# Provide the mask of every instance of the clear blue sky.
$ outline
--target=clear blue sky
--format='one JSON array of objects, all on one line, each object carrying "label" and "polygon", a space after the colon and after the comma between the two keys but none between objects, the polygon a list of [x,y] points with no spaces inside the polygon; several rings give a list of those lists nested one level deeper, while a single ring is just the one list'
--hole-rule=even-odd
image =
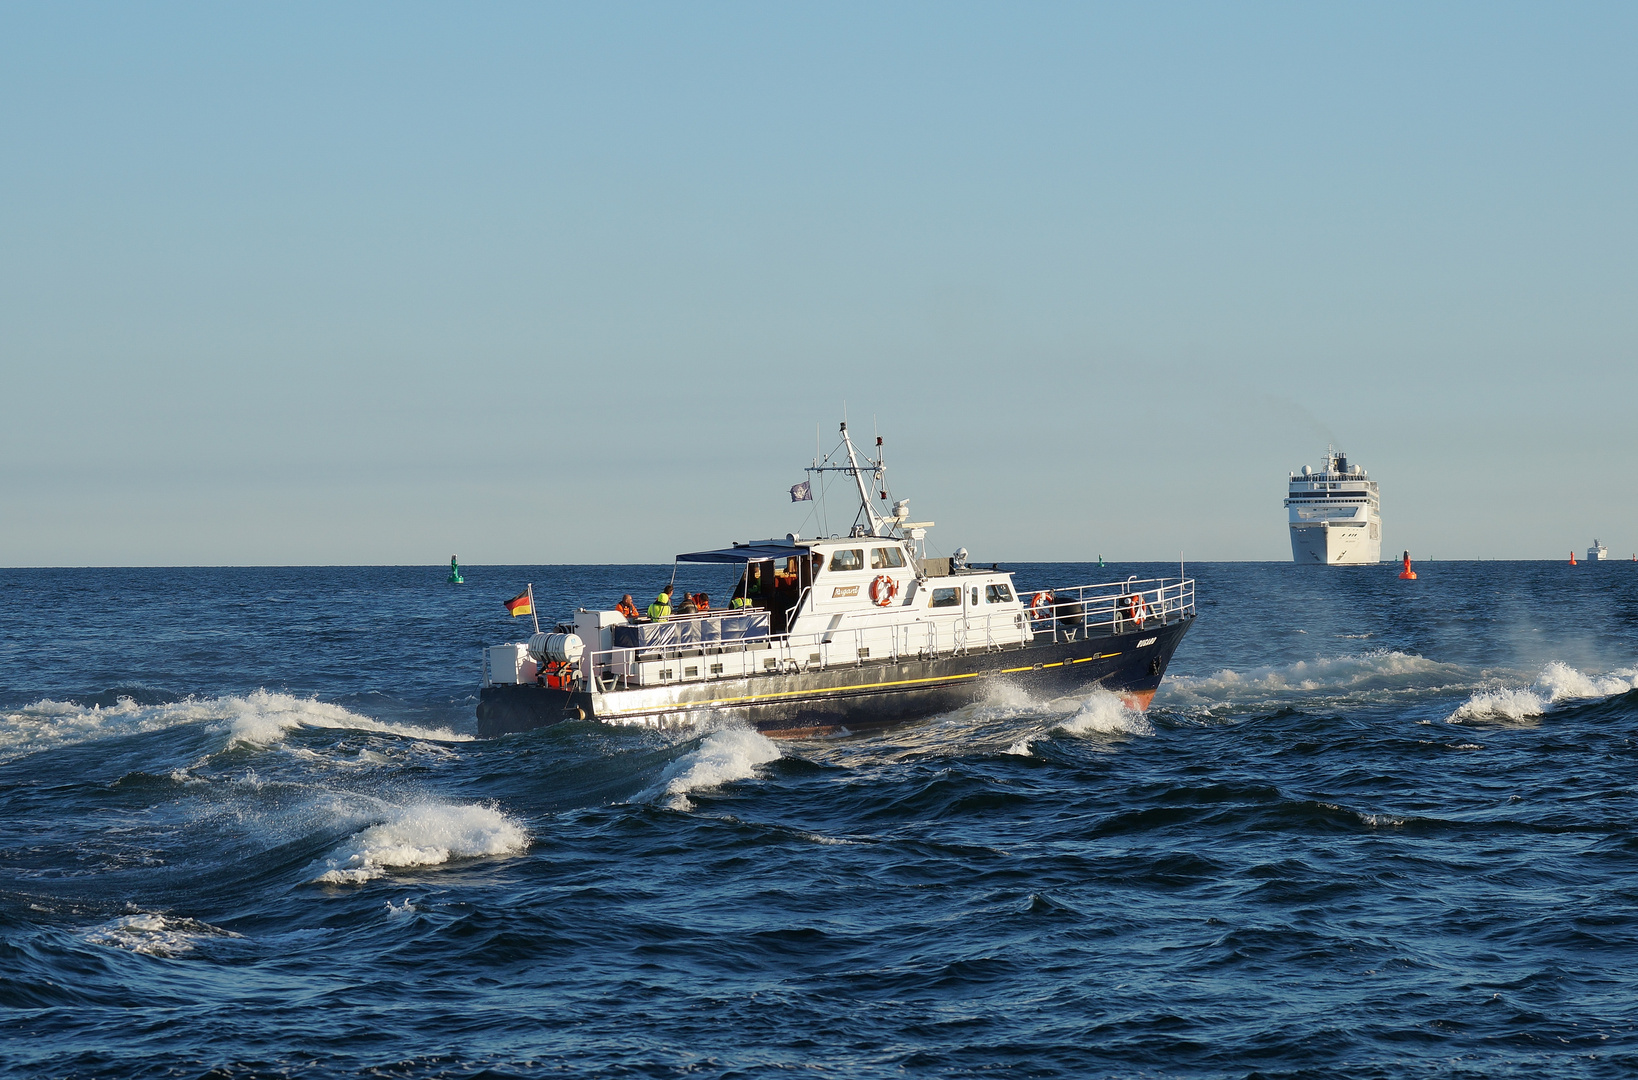
[{"label": "clear blue sky", "polygon": [[1435,557],[1563,557],[1599,536],[1623,557],[1638,544],[1638,6],[1627,4],[953,5],[326,5],[6,4],[0,21],[0,564],[27,565],[502,562],[663,561],[678,551],[802,527],[786,491],[846,408],[855,428],[886,435],[892,479],[939,546],[991,559],[1288,559],[1283,478],[1337,440],[1383,484],[1384,549]]}]

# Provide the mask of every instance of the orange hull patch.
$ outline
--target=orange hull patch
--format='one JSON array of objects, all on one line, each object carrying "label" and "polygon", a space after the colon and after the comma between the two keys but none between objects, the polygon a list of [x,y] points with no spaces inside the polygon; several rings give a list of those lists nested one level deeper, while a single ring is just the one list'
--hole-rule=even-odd
[{"label": "orange hull patch", "polygon": [[1134,711],[1147,711],[1157,690],[1148,690],[1146,691],[1132,691],[1124,693],[1121,696],[1126,707]]}]

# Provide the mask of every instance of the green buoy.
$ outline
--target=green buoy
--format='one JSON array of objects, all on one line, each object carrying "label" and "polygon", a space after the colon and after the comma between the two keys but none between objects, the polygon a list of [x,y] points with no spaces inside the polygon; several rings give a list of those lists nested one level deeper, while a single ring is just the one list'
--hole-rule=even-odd
[{"label": "green buoy", "polygon": [[1102,569],[1105,565],[1104,560],[1100,552],[1098,559],[1098,566]]},{"label": "green buoy", "polygon": [[450,568],[450,572],[446,582],[452,584],[463,584],[464,580],[460,573],[457,557],[452,554]]}]

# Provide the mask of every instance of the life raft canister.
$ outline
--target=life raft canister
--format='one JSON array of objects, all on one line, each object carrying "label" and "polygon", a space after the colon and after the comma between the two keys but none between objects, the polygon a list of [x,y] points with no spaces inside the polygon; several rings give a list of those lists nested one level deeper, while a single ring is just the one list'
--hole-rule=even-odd
[{"label": "life raft canister", "polygon": [[869,594],[870,598],[875,605],[885,607],[889,605],[896,595],[898,588],[896,581],[892,578],[884,574],[876,577],[870,585]]},{"label": "life raft canister", "polygon": [[1045,619],[1049,614],[1054,597],[1050,591],[1038,591],[1032,597],[1030,603],[1030,612],[1033,619]]}]

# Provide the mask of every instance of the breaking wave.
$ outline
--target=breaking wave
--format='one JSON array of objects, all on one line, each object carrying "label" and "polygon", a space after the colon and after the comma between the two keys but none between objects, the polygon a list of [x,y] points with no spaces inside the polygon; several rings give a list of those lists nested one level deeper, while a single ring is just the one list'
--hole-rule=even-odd
[{"label": "breaking wave", "polygon": [[208,724],[227,733],[226,745],[267,746],[279,741],[287,732],[302,727],[360,730],[437,741],[467,741],[473,737],[443,728],[428,728],[376,721],[339,706],[286,694],[259,690],[251,694],[198,699],[191,697],[163,704],[141,704],[123,697],[110,707],[44,700],[15,711],[0,712],[0,760],[85,742],[162,730],[192,724]]},{"label": "breaking wave", "polygon": [[1559,703],[1610,697],[1626,693],[1638,687],[1638,669],[1624,668],[1606,674],[1590,676],[1562,662],[1555,661],[1548,664],[1529,687],[1497,687],[1476,692],[1447,718],[1448,722],[1491,719],[1520,720],[1541,715]]},{"label": "breaking wave", "polygon": [[669,764],[663,772],[659,787],[650,793],[667,797],[672,809],[690,810],[693,806],[688,793],[754,777],[757,768],[781,758],[781,751],[771,739],[748,728],[728,727],[711,732],[696,747]]},{"label": "breaking wave", "polygon": [[309,869],[314,882],[329,884],[358,884],[385,876],[391,868],[439,866],[454,858],[507,855],[523,851],[530,839],[527,829],[493,805],[455,805],[431,802],[396,808],[388,819],[356,833]]}]

